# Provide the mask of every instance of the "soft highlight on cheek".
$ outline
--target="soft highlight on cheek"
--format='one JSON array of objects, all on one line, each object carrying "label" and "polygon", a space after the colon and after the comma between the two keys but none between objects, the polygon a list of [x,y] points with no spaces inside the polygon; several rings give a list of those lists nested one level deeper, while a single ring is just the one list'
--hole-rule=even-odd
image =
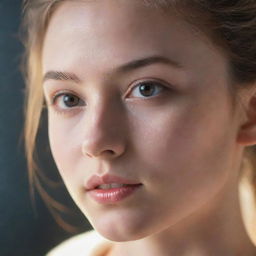
[{"label": "soft highlight on cheek", "polygon": [[[75,122],[76,124],[75,118],[72,123],[70,120],[59,116],[53,113],[49,113],[49,136],[52,152],[56,162],[60,168],[59,171],[64,172],[69,169],[71,173],[72,168],[71,163],[75,163],[74,157],[77,157],[77,154],[75,146],[76,141],[79,140],[78,135],[73,133],[74,127]],[[66,166],[68,168],[62,168]]]},{"label": "soft highlight on cheek", "polygon": [[[142,161],[151,166],[151,170],[159,170],[160,174],[163,170],[165,176],[169,171],[173,174],[169,174],[171,179],[179,179],[179,175],[182,176],[193,172],[196,178],[201,175],[188,170],[195,166],[200,166],[199,163],[204,163],[207,172],[207,167],[210,161],[214,166],[216,157],[220,159],[222,152],[229,144],[225,145],[225,139],[230,132],[224,128],[229,121],[228,112],[221,117],[218,111],[213,107],[208,104],[208,108],[205,108],[204,102],[199,101],[187,105],[182,109],[181,105],[178,110],[172,112],[171,107],[165,112],[150,117],[145,123],[149,124],[146,130],[139,126],[134,140],[143,141],[143,144],[137,144],[137,151]],[[212,103],[213,105],[217,104],[221,108],[221,101]],[[223,129],[217,129],[217,125],[223,124]],[[145,155],[140,153],[145,151]],[[159,176],[155,176],[157,181]],[[202,104],[200,109],[200,104]]]}]

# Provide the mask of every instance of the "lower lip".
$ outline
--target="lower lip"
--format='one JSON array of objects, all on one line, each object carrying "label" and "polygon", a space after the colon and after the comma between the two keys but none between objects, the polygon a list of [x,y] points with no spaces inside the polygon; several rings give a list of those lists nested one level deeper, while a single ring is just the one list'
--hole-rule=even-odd
[{"label": "lower lip", "polygon": [[139,185],[133,185],[124,187],[107,189],[96,189],[88,191],[88,193],[93,199],[99,203],[104,204],[116,203],[123,200],[124,199],[131,195],[138,189],[143,185],[141,184],[137,184]]}]

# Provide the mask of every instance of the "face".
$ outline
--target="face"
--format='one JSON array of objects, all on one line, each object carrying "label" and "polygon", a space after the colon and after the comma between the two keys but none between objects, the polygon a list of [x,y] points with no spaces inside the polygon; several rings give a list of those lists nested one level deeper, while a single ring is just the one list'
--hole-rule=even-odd
[{"label": "face", "polygon": [[[119,241],[138,239],[160,231],[179,223],[183,218],[198,211],[220,191],[227,181],[234,163],[236,123],[232,107],[228,83],[227,61],[223,55],[202,35],[181,19],[170,13],[144,6],[137,1],[109,1],[80,1],[64,2],[53,14],[45,37],[42,60],[45,77],[43,85],[49,113],[49,136],[52,153],[57,166],[71,196],[96,230],[109,239]],[[85,185],[93,175],[101,176],[106,174],[118,176],[143,184],[139,189],[121,201],[109,204],[103,204],[94,200],[85,189]],[[135,62],[142,59],[149,60]]]}]

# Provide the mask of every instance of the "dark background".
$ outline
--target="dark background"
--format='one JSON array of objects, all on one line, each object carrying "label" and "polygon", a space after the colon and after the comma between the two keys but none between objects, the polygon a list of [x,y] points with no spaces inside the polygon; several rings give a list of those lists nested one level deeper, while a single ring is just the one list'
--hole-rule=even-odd
[{"label": "dark background", "polygon": [[[65,220],[78,228],[75,232],[71,233],[64,230],[59,226],[56,223],[40,197],[37,193],[35,197],[34,208],[29,192],[29,188],[26,163],[24,152],[24,141],[20,139],[22,135],[24,121],[23,112],[24,84],[20,69],[20,65],[23,48],[18,38],[18,30],[20,25],[21,13],[21,0],[0,0],[0,256],[42,256],[53,247],[65,239],[77,233],[81,233],[90,228],[89,224],[76,207],[70,198],[63,185],[53,189],[47,189],[50,193],[56,195],[58,199],[74,209],[73,213],[64,215]],[[40,163],[41,169],[56,180],[60,180],[56,167],[51,157],[48,143],[47,132],[47,124],[45,121],[40,132],[38,151],[40,155]]]}]

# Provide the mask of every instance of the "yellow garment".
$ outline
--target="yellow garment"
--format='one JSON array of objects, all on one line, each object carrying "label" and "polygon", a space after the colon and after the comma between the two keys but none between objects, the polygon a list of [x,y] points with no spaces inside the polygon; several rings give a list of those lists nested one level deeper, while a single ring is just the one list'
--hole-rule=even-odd
[{"label": "yellow garment", "polygon": [[110,250],[113,244],[114,243],[106,239],[96,232],[97,231],[92,230],[75,236],[68,239],[50,251],[46,256],[101,256],[106,256]]}]

